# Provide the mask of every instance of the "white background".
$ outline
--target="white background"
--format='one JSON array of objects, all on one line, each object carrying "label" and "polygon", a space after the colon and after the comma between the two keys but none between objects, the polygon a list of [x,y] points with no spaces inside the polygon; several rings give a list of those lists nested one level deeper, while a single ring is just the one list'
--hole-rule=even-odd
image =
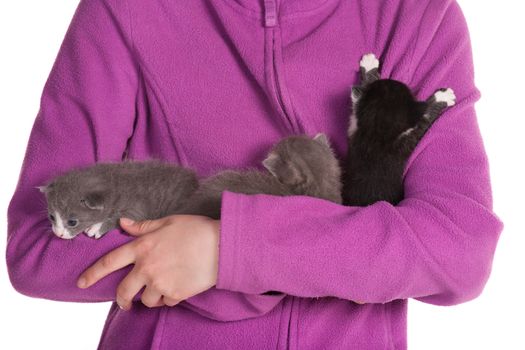
[{"label": "white background", "polygon": [[[510,0],[491,1],[459,0],[469,25],[474,53],[476,83],[483,96],[476,106],[480,125],[491,166],[495,211],[505,223],[505,229],[500,239],[490,279],[482,295],[473,301],[453,307],[441,307],[410,300],[408,335],[409,349],[525,349],[525,240],[524,235],[525,223],[523,153],[525,149],[525,117],[523,60],[525,56],[525,20],[522,1]],[[78,1],[66,0],[37,0],[11,1],[1,0],[0,5],[0,117],[4,126],[0,129],[2,171],[0,191],[0,209],[5,213],[16,184],[31,127],[38,110],[42,90]],[[4,258],[0,263],[0,349],[96,349],[110,303],[92,303],[86,304],[57,302],[31,298],[18,294],[9,284]],[[2,231],[0,239],[0,251],[5,252],[6,232],[6,214],[0,216]]]}]

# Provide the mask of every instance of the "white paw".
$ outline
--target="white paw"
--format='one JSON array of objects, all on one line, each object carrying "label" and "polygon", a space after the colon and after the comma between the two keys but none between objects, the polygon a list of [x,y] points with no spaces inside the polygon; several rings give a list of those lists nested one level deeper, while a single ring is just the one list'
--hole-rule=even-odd
[{"label": "white paw", "polygon": [[449,88],[446,89],[442,91],[437,91],[434,95],[436,102],[444,102],[446,103],[448,107],[453,106],[455,105],[456,101],[456,97],[453,90]]},{"label": "white paw", "polygon": [[85,232],[89,237],[93,237],[97,239],[101,237],[102,236],[102,232],[101,234],[100,229],[103,223],[102,222],[98,222],[100,223],[97,223],[88,228]]},{"label": "white paw", "polygon": [[360,67],[364,68],[366,72],[367,72],[379,67],[379,61],[373,53],[371,53],[363,56],[360,62]]}]

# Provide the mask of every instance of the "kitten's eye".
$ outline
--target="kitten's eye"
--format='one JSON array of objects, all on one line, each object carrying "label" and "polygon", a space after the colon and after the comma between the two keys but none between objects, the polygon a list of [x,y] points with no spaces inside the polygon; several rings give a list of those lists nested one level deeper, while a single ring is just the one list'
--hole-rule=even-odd
[{"label": "kitten's eye", "polygon": [[70,219],[67,221],[67,225],[70,227],[76,227],[78,224],[78,220],[76,219]]},{"label": "kitten's eye", "polygon": [[55,222],[55,216],[53,214],[49,214],[49,216],[48,216],[51,221],[54,222]]}]

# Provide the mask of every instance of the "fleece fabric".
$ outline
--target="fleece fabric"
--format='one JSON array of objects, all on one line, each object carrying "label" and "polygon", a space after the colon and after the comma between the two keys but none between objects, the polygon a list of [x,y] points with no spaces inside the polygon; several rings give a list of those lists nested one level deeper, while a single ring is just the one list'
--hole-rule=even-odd
[{"label": "fleece fabric", "polygon": [[[218,285],[173,307],[146,308],[137,294],[132,311],[123,311],[112,303],[98,348],[104,349],[407,349],[407,299],[438,305],[454,305],[478,297],[488,279],[502,223],[493,212],[489,168],[473,105],[481,96],[475,85],[469,33],[462,11],[454,0],[190,0],[81,0],[43,90],[40,109],[33,125],[18,183],[8,208],[7,265],[11,282],[17,291],[32,297],[74,302],[115,302],[116,287],[132,266],[119,270],[85,291],[76,287],[77,276],[104,254],[134,239],[117,228],[98,241],[82,235],[73,240],[61,240],[52,234],[42,195],[35,187],[68,170],[104,161],[159,159],[194,168],[201,177],[211,175],[223,169],[262,168],[261,163],[272,145],[288,135],[327,133],[340,160],[346,156],[346,132],[350,118],[350,87],[358,82],[359,60],[364,53],[375,53],[380,60],[382,76],[404,81],[422,101],[440,87],[454,88],[458,104],[444,113],[423,138],[407,164],[404,175],[405,199],[396,206],[381,201],[366,207],[347,207],[320,199],[303,196],[246,195],[225,191],[222,201]],[[271,290],[282,294],[261,295]]]}]

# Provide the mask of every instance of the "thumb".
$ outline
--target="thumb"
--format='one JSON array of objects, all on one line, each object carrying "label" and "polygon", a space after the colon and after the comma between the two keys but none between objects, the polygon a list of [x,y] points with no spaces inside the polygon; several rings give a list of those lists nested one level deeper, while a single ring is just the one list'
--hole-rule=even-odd
[{"label": "thumb", "polygon": [[135,221],[131,219],[127,218],[120,218],[120,226],[128,233],[134,236],[140,236],[149,233],[158,229],[164,225],[164,220],[160,219],[154,220],[149,220]]}]

